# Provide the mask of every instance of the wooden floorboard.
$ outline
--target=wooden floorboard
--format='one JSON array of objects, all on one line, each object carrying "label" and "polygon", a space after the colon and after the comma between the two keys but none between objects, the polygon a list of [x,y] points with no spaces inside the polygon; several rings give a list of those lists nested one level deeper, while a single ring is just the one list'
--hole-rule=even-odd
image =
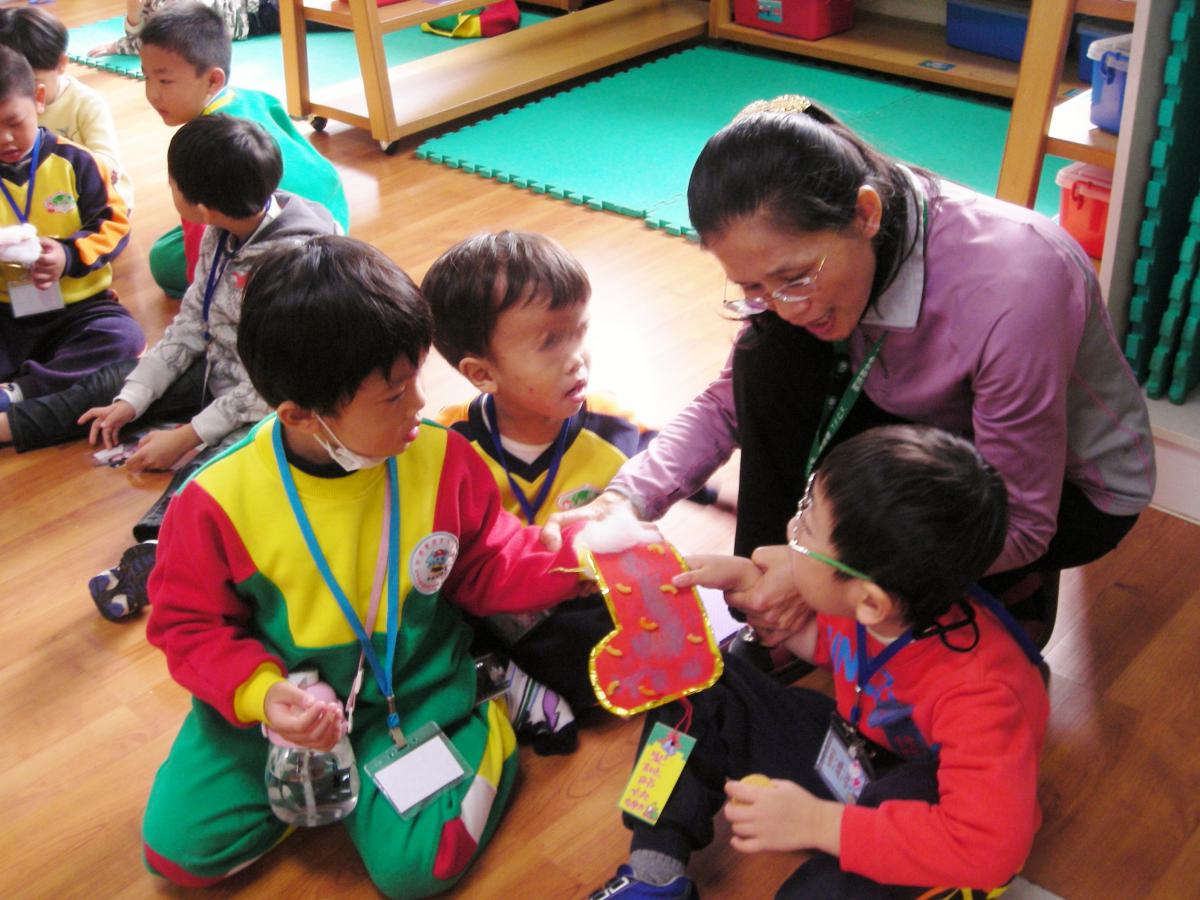
[{"label": "wooden floorboard", "polygon": [[[148,788],[188,706],[188,696],[170,678],[161,654],[144,642],[144,620],[116,626],[99,618],[86,593],[87,578],[117,560],[130,541],[129,528],[167,483],[165,474],[132,478],[122,471],[91,467],[87,445],[79,443],[23,455],[0,448],[0,846],[0,897],[148,898],[170,893],[139,865],[140,819]],[[1039,784],[1046,819],[1024,873],[1030,880],[1066,898],[1200,897],[1200,722],[1196,670],[1200,630],[1200,527],[1150,511],[1116,552],[1086,569],[1064,575],[1059,625],[1049,650],[1053,712]],[[376,244],[419,279],[438,252],[475,229],[513,227],[552,233],[581,259],[593,279],[593,386],[613,391],[651,421],[664,422],[715,375],[727,351],[731,329],[715,312],[722,279],[716,265],[693,244],[644,228],[640,223],[414,160],[411,139],[396,157],[385,157],[366,133],[334,124],[312,140],[342,171],[350,202],[353,234]],[[542,759],[523,749],[516,797],[494,841],[453,897],[472,898],[574,898],[601,883],[625,857],[627,839],[614,807],[628,771],[639,726],[595,713],[585,717],[580,751],[568,758]],[[140,83],[107,73],[71,69],[110,98],[138,193],[134,239],[116,267],[119,294],[155,339],[175,311],[149,279],[145,251],[174,220],[164,173],[168,131],[145,104]],[[254,866],[202,897],[372,898],[377,896],[341,828],[296,834]],[[738,900],[769,896],[796,864],[795,856],[739,857],[719,828],[717,842],[691,866],[705,897]],[[669,537],[688,550],[728,550],[732,534],[729,513],[681,504],[662,526]],[[433,356],[426,375],[431,410],[471,394],[465,383]],[[59,0],[52,8],[71,24],[122,13],[121,0]]]}]

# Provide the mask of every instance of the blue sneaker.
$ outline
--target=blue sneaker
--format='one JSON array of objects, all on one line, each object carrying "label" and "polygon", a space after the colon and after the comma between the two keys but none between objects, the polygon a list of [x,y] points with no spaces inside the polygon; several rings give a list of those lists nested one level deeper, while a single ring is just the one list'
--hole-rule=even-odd
[{"label": "blue sneaker", "polygon": [[129,548],[124,552],[117,567],[105,570],[89,580],[88,589],[102,617],[114,622],[126,619],[134,615],[148,603],[147,579],[155,563],[157,541],[144,541]]},{"label": "blue sneaker", "polygon": [[693,882],[681,874],[665,885],[658,886],[636,879],[629,865],[623,863],[618,869],[617,874],[598,890],[589,895],[588,900],[610,900],[610,898],[622,898],[622,900],[652,900],[698,900],[699,895]]}]

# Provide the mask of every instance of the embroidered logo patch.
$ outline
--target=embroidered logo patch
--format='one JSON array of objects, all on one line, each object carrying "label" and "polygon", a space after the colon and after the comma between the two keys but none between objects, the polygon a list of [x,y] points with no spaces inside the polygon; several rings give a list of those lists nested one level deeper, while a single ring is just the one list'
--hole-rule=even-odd
[{"label": "embroidered logo patch", "polygon": [[457,537],[447,532],[434,532],[418,542],[410,557],[410,577],[415,589],[424,594],[434,594],[441,588],[449,574],[457,557],[459,545]]},{"label": "embroidered logo patch", "polygon": [[75,199],[71,194],[60,192],[52,195],[47,198],[44,205],[46,210],[51,213],[68,213],[76,209],[77,204]]},{"label": "embroidered logo patch", "polygon": [[600,494],[600,490],[589,484],[585,484],[570,492],[558,496],[555,501],[556,508],[560,511],[566,511],[584,506]]}]

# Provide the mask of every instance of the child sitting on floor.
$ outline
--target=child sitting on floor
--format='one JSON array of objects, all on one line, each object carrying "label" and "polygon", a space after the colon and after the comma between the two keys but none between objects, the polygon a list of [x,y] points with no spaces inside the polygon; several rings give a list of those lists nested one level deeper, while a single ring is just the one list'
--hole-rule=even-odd
[{"label": "child sitting on floor", "polygon": [[[239,40],[263,34],[277,33],[279,29],[278,0],[201,0],[205,6],[211,7],[221,17],[233,40]],[[97,57],[117,54],[135,56],[140,54],[142,45],[141,35],[147,18],[160,9],[178,0],[126,0],[126,13],[123,21],[124,35],[115,41],[99,45],[88,50],[88,57]]]},{"label": "child sitting on floor", "polygon": [[[585,344],[589,315],[590,283],[580,263],[555,241],[540,234],[507,231],[474,235],[446,251],[432,264],[421,285],[434,314],[434,343],[441,354],[481,392],[470,404],[446,408],[438,419],[468,438],[491,470],[507,509],[531,524],[542,525],[551,514],[586,504],[603,490],[620,466],[654,437],[607,397],[587,392],[590,360]],[[574,749],[578,737],[572,709],[596,705],[587,665],[591,648],[615,627],[603,601],[593,595],[535,615],[490,617],[484,625],[512,661],[510,693],[524,699],[511,705],[519,737],[529,735],[538,753],[566,753]]]},{"label": "child sitting on floor", "polygon": [[[344,232],[349,226],[348,206],[338,171],[299,132],[279,101],[267,93],[229,85],[232,40],[219,14],[195,0],[181,0],[158,11],[144,24],[141,57],[148,101],[169,127],[184,124],[199,116],[217,113],[254,120],[280,145],[284,170],[279,188],[326,206]],[[193,278],[202,227],[186,223],[158,238],[150,252],[151,272],[157,283],[171,296],[180,296]]]},{"label": "child sitting on floor", "polygon": [[39,117],[39,124],[72,141],[84,146],[107,165],[114,185],[124,200],[128,211],[133,209],[133,183],[127,171],[120,161],[113,119],[107,103],[99,93],[66,73],[68,36],[65,26],[55,17],[39,7],[18,7],[0,10],[0,43],[11,47],[26,57],[33,69],[36,82],[45,87],[44,109]]},{"label": "child sitting on floor", "polygon": [[[776,897],[791,898],[948,896],[955,886],[1001,887],[1021,868],[1040,822],[1036,773],[1049,710],[1035,649],[1001,605],[973,585],[1004,545],[1007,506],[1004,482],[969,442],[923,426],[890,426],[865,432],[833,448],[816,473],[788,526],[789,546],[758,549],[752,561],[736,557],[693,557],[676,586],[701,584],[735,593],[749,591],[761,579],[790,578],[814,616],[785,642],[792,653],[833,670],[835,699],[804,688],[787,688],[738,658],[727,656],[724,676],[714,687],[691,698],[694,747],[655,825],[625,815],[633,834],[630,862],[592,898],[693,898],[696,889],[684,873],[689,855],[713,840],[712,818],[722,809],[732,826],[734,848],[743,852],[812,850],[812,855],[780,888]],[[681,703],[651,713],[644,735],[659,721],[671,728],[685,718]],[[925,893],[940,884],[947,893]]]},{"label": "child sitting on floor", "polygon": [[112,187],[106,166],[81,146],[62,139],[37,124],[46,88],[36,84],[29,63],[13,49],[0,45],[0,117],[8,137],[0,148],[0,225],[28,236],[11,249],[19,253],[22,243],[30,245],[30,255],[0,265],[0,415],[26,400],[65,389],[106,365],[136,357],[144,345],[144,332],[112,292],[112,262],[127,245],[130,226],[122,198]]},{"label": "child sitting on floor", "polygon": [[[66,391],[18,404],[7,417],[0,414],[0,440],[11,438],[21,452],[88,435],[108,448],[119,442],[121,430],[131,423],[188,419],[179,429],[150,431],[124,465],[133,470],[168,470],[199,446],[211,454],[233,434],[264,417],[270,410],[251,385],[235,348],[245,278],[253,261],[272,248],[299,243],[319,234],[333,234],[337,226],[323,207],[277,189],[282,167],[278,146],[263,129],[250,120],[218,115],[198,118],[177,130],[168,147],[168,170],[173,199],[182,218],[210,226],[205,233],[197,277],[160,341],[141,358],[105,367]],[[123,619],[145,605],[145,578],[154,559],[153,543],[168,500],[195,467],[180,468],[168,489],[133,530],[140,545],[127,551],[120,565],[97,576],[88,585],[98,608],[107,619]]]},{"label": "child sitting on floor", "polygon": [[[327,750],[345,730],[342,703],[356,692],[356,672],[363,676],[349,736],[361,775],[357,807],[343,822],[374,883],[388,897],[422,897],[453,887],[490,839],[509,800],[517,769],[516,742],[501,700],[478,701],[470,632],[458,608],[480,615],[541,609],[580,593],[575,551],[548,552],[540,546],[538,529],[526,527],[503,509],[490,472],[463,437],[419,419],[424,398],[419,375],[430,344],[433,321],[427,303],[409,278],[377,250],[347,237],[319,237],[261,259],[247,282],[237,347],[256,390],[277,410],[236,447],[204,467],[172,501],[162,528],[146,637],[165,652],[172,675],[195,696],[193,706],[151,790],[143,829],[146,865],[178,885],[205,886],[243,868],[278,844],[291,828],[273,815],[263,778],[268,749],[261,722],[292,743]],[[340,701],[317,702],[286,680],[287,673],[316,668]],[[433,796],[414,810],[393,789],[416,779]],[[375,763],[386,767],[379,780],[394,787],[386,794],[367,772]],[[438,778],[444,766],[461,773],[463,762],[470,769],[460,781]],[[447,741],[462,761],[447,758]],[[417,751],[395,759],[399,747]]]}]

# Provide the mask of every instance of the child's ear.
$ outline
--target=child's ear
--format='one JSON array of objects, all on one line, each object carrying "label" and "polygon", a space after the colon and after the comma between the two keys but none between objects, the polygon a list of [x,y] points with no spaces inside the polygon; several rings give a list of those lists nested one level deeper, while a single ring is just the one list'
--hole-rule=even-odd
[{"label": "child's ear", "polygon": [[458,365],[458,371],[467,378],[476,389],[484,393],[495,393],[498,386],[493,376],[492,369],[486,358],[467,356],[461,359]]},{"label": "child's ear", "polygon": [[219,67],[213,66],[203,76],[208,85],[210,97],[218,92],[225,86],[227,79],[226,73]]},{"label": "child's ear", "polygon": [[66,53],[63,53],[60,57],[56,68],[59,75],[65,74],[68,63],[68,57]]},{"label": "child's ear", "polygon": [[35,87],[34,98],[36,113],[40,116],[45,110],[45,105],[46,89],[45,85],[41,83],[37,83]]},{"label": "child's ear", "polygon": [[870,628],[889,623],[899,611],[896,602],[888,591],[877,584],[859,579],[855,584],[856,597],[855,608],[855,617],[864,626]]},{"label": "child's ear", "polygon": [[285,400],[277,407],[276,412],[281,422],[286,426],[307,435],[311,435],[320,430],[320,424],[315,413],[299,406],[293,401]]}]

